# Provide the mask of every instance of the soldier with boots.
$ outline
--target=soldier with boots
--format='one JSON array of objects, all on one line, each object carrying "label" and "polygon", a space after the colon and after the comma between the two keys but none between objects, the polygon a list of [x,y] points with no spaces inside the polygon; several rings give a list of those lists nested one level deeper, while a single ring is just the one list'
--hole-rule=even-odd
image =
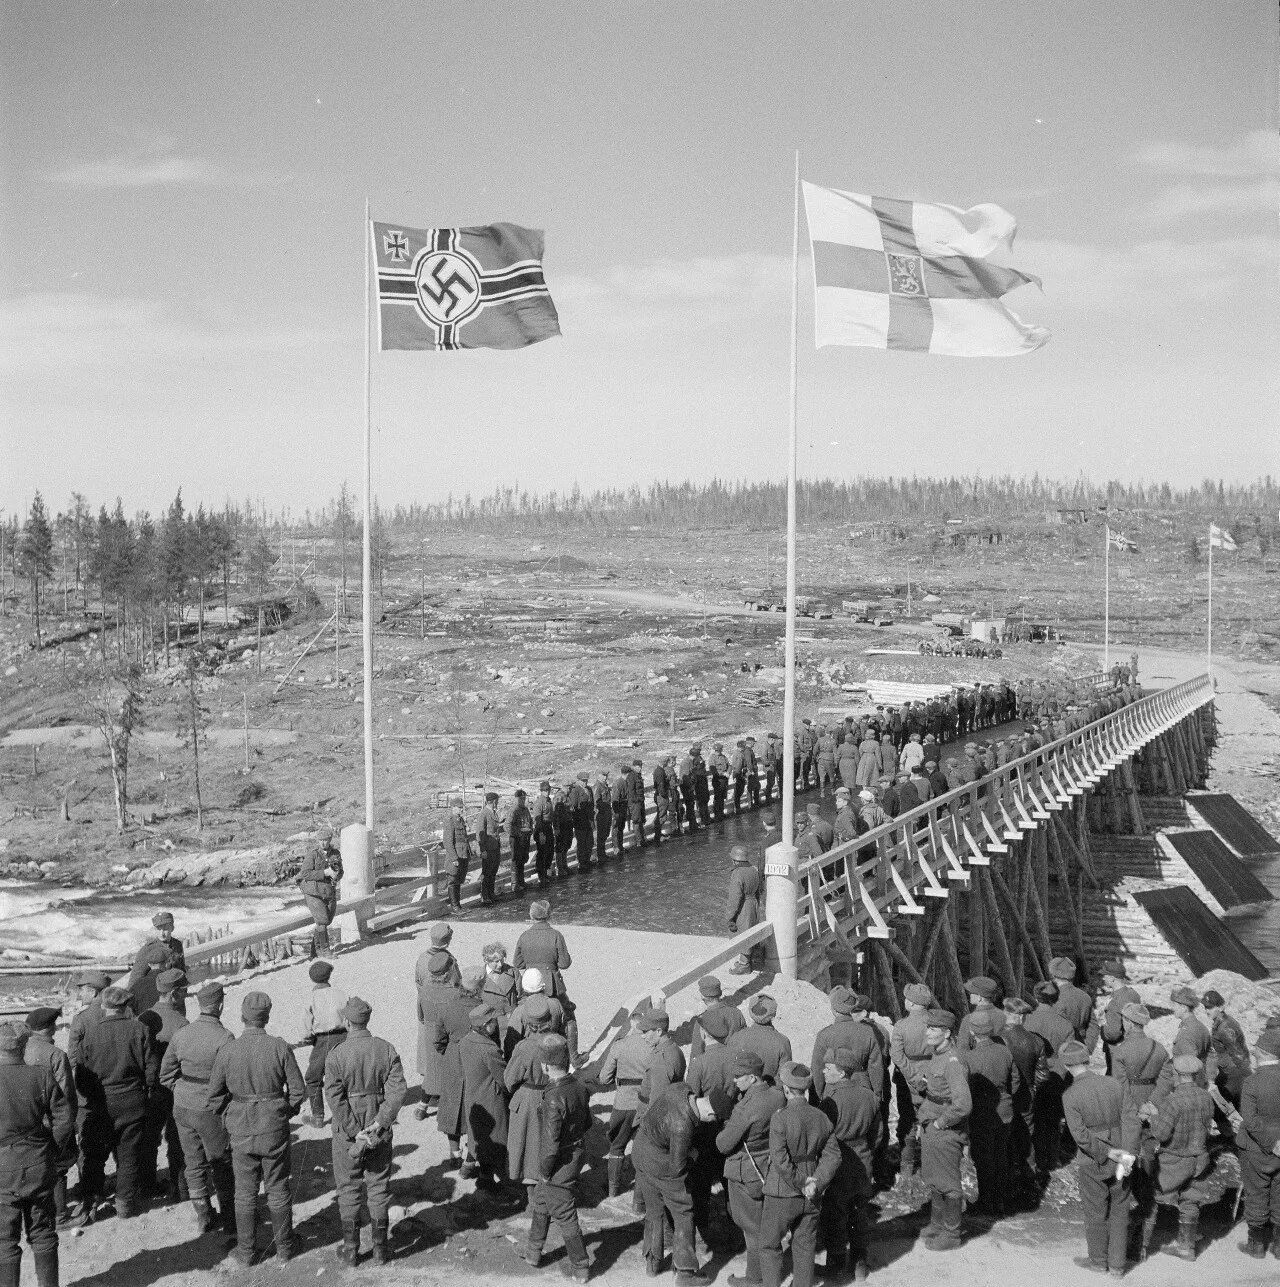
[{"label": "soldier with boots", "polygon": [[33,1255],[37,1287],[59,1287],[58,1243],[53,1193],[56,1176],[56,1159],[74,1147],[75,1114],[48,1063],[26,1064],[23,1057],[28,1032],[14,1023],[0,1024],[0,1285],[18,1287],[21,1263],[20,1236],[24,1228]]},{"label": "soldier with boots", "polygon": [[646,844],[646,808],[645,787],[642,762],[638,759],[633,761],[627,777],[627,795],[628,819],[634,830],[637,848],[643,849]]},{"label": "soldier with boots", "polygon": [[997,1040],[991,1010],[976,1010],[969,1016],[972,1047],[959,1053],[968,1073],[972,1108],[970,1120],[970,1151],[977,1175],[978,1189],[977,1211],[997,1219],[1008,1213],[1010,1206],[1009,1173],[1009,1137],[1013,1119],[1013,1097],[1020,1086],[1020,1076],[1011,1052],[1003,1040]]},{"label": "soldier with boots", "polygon": [[386,1264],[393,1146],[392,1129],[407,1090],[400,1059],[392,1044],[368,1032],[372,1008],[365,1000],[352,996],[342,1011],[347,1025],[347,1039],[329,1055],[324,1072],[324,1095],[332,1114],[334,1178],[343,1237],[339,1258],[346,1264],[356,1266],[359,1256],[359,1222],[362,1203],[367,1203],[372,1227],[372,1251],[374,1264]]},{"label": "soldier with boots", "polygon": [[240,1008],[244,1027],[240,1036],[218,1050],[211,1072],[208,1097],[209,1105],[223,1116],[232,1147],[237,1241],[235,1256],[244,1267],[254,1263],[257,1222],[257,1197],[260,1184],[265,1190],[274,1232],[277,1261],[289,1261],[295,1250],[292,1216],[290,1122],[306,1100],[306,1089],[290,1044],[265,1031],[272,1005],[269,995],[256,991],[247,993]]},{"label": "soldier with boots", "polygon": [[1209,1168],[1207,1141],[1214,1117],[1214,1102],[1206,1090],[1195,1083],[1204,1066],[1196,1055],[1176,1055],[1172,1061],[1176,1082],[1174,1088],[1157,1109],[1154,1105],[1145,1105],[1141,1113],[1150,1125],[1158,1146],[1156,1179],[1161,1196],[1176,1202],[1179,1214],[1178,1241],[1163,1250],[1184,1260],[1195,1261],[1199,1212],[1206,1195],[1199,1182]]},{"label": "soldier with boots", "polygon": [[962,1236],[963,1194],[961,1183],[961,1163],[972,1105],[967,1072],[956,1051],[953,1038],[956,1022],[953,1013],[936,1007],[926,1011],[926,1041],[932,1056],[920,1064],[915,1084],[922,1097],[919,1113],[921,1140],[921,1178],[931,1194],[930,1222],[920,1235],[926,1248],[946,1252],[960,1247]]},{"label": "soldier with boots", "polygon": [[864,1281],[868,1275],[867,1256],[867,1203],[875,1191],[874,1162],[884,1131],[880,1100],[857,1075],[861,1070],[861,1057],[844,1047],[828,1054],[824,1071],[825,1092],[819,1106],[831,1121],[841,1157],[840,1167],[822,1202],[821,1224],[827,1253],[824,1277],[830,1279],[843,1273],[851,1250],[855,1281]]},{"label": "soldier with boots", "polygon": [[746,790],[746,746],[745,739],[738,739],[727,767],[728,778],[732,780],[734,814],[742,812],[742,800]]},{"label": "soldier with boots", "polygon": [[679,766],[679,788],[682,799],[687,829],[690,834],[697,830],[695,772],[699,761],[699,748],[695,745],[681,760]]},{"label": "soldier with boots", "polygon": [[1122,1088],[1123,1148],[1136,1157],[1131,1183],[1135,1221],[1140,1231],[1139,1261],[1145,1260],[1158,1215],[1155,1193],[1156,1142],[1140,1110],[1153,1098],[1168,1056],[1164,1048],[1145,1034],[1145,1025],[1150,1022],[1149,1012],[1136,1000],[1125,1004],[1121,1011],[1121,1039],[1109,1047],[1111,1074]]},{"label": "soldier with boots", "polygon": [[635,1134],[639,1107],[639,1090],[652,1063],[651,1041],[638,1029],[638,1016],[632,1016],[632,1030],[611,1044],[597,1079],[601,1088],[614,1087],[614,1099],[606,1130],[608,1141],[607,1165],[609,1198],[618,1196],[623,1192],[626,1148]]},{"label": "soldier with boots", "polygon": [[1244,1140],[1240,1158],[1248,1240],[1238,1247],[1249,1256],[1260,1259],[1266,1256],[1269,1232],[1271,1253],[1280,1260],[1280,1028],[1270,1028],[1261,1034],[1255,1048],[1256,1071],[1243,1082],[1241,1090],[1242,1129],[1236,1137]]},{"label": "soldier with boots", "polygon": [[535,871],[540,889],[545,887],[549,880],[554,851],[553,809],[550,782],[545,780],[540,783],[539,794],[532,808],[533,820],[533,837],[536,848]]},{"label": "soldier with boots", "polygon": [[710,826],[711,816],[709,805],[709,773],[708,768],[702,757],[701,745],[694,747],[693,758],[693,782],[695,799],[700,824],[704,827]]},{"label": "soldier with boots", "polygon": [[332,961],[315,960],[308,969],[309,978],[314,985],[305,1010],[303,1044],[312,1046],[304,1079],[307,1091],[311,1123],[317,1127],[324,1124],[324,1071],[328,1054],[346,1039],[347,1029],[343,1014],[348,998],[342,990],[331,985]]},{"label": "soldier with boots", "polygon": [[[589,773],[583,770],[578,772],[575,781],[570,786],[566,801],[573,816],[578,872],[583,873],[591,868],[594,843],[595,825],[595,801],[589,785]],[[597,858],[603,858],[602,852]]]},{"label": "soldier with boots", "polygon": [[[197,993],[199,1012],[195,1020],[175,1033],[164,1053],[159,1080],[172,1093],[174,1121],[180,1137],[186,1168],[187,1186],[200,1233],[210,1232],[220,1224],[224,1232],[235,1233],[234,1190],[229,1138],[221,1116],[209,1106],[208,1087],[216,1054],[234,1039],[220,1021],[224,999],[223,986],[211,982]],[[216,1194],[218,1209],[215,1214],[210,1199]]]},{"label": "soldier with boots", "polygon": [[655,808],[654,843],[659,845],[664,837],[664,833],[671,816],[671,793],[673,785],[670,770],[672,758],[669,754],[655,766],[652,777],[653,792]]},{"label": "soldier with boots", "polygon": [[745,738],[744,760],[748,798],[751,808],[757,808],[760,803],[760,780],[759,765],[756,754],[755,739],[752,735]]},{"label": "soldier with boots", "polygon": [[537,1269],[550,1227],[553,1222],[561,1233],[573,1281],[587,1283],[591,1266],[577,1215],[577,1183],[585,1155],[584,1139],[592,1124],[588,1091],[570,1071],[570,1050],[563,1038],[550,1033],[543,1037],[542,1069],[547,1082],[540,1111],[541,1129],[539,1166],[540,1179],[533,1189],[530,1203],[531,1221],[527,1244],[520,1257]]},{"label": "soldier with boots", "polygon": [[611,789],[611,804],[613,815],[613,842],[615,854],[621,856],[624,851],[624,837],[629,808],[629,791],[628,780],[630,773],[630,766],[624,762],[620,764],[619,774]]},{"label": "soldier with boots", "polygon": [[[462,797],[456,796],[450,798],[449,812],[443,828],[444,851],[440,873],[447,876],[449,907],[453,913],[461,912],[461,889],[466,877],[470,860],[470,844]],[[538,856],[541,862],[541,849]]]},{"label": "soldier with boots", "polygon": [[767,807],[773,803],[773,792],[781,771],[782,749],[777,733],[770,732],[767,736],[766,745],[763,754],[765,773],[764,802]]},{"label": "soldier with boots", "polygon": [[[54,1043],[56,1023],[62,1012],[60,1008],[42,1007],[29,1012],[26,1022],[27,1038],[23,1062],[28,1066],[43,1066],[49,1068],[59,1089],[70,1107],[73,1123],[77,1119],[78,1097],[70,1057]],[[55,1157],[56,1178],[53,1190],[56,1224],[59,1229],[79,1227],[88,1222],[83,1211],[72,1212],[68,1204],[67,1174],[78,1159],[74,1128],[69,1142]]]},{"label": "soldier with boots", "polygon": [[[731,934],[740,934],[753,927],[761,921],[760,902],[763,884],[758,869],[743,845],[734,845],[729,853],[733,864],[724,912]],[[732,974],[745,974],[752,970],[752,958],[763,955],[763,948],[755,947],[741,954],[729,968]]]},{"label": "soldier with boots", "polygon": [[[188,1196],[181,1139],[173,1118],[173,1095],[162,1083],[149,1098],[142,1145],[142,1185],[145,1193],[157,1192],[158,1151],[162,1140],[167,1146],[168,1178],[166,1196],[171,1203],[185,1200]],[[155,1004],[139,1017],[151,1034],[156,1059],[162,1063],[170,1041],[175,1033],[188,1025],[185,1010],[186,975],[177,970],[166,970],[157,977],[158,998]]]},{"label": "soldier with boots", "polygon": [[550,902],[538,900],[529,905],[530,926],[518,937],[513,958],[513,966],[520,975],[531,969],[539,972],[546,986],[546,995],[558,1002],[563,1009],[565,1021],[563,1034],[569,1042],[572,1060],[576,1067],[579,1059],[576,1009],[568,997],[562,973],[573,964],[563,934],[549,923]]},{"label": "soldier with boots", "polygon": [[900,1151],[899,1174],[904,1185],[909,1189],[914,1185],[919,1153],[917,1120],[924,1093],[918,1088],[918,1075],[922,1065],[932,1058],[932,1050],[926,1041],[928,1010],[937,1006],[931,990],[924,983],[910,983],[904,990],[904,1017],[893,1024],[890,1041],[890,1053],[893,1066],[898,1113],[897,1134]]},{"label": "soldier with boots", "polygon": [[528,863],[533,832],[533,816],[527,804],[527,794],[523,788],[518,788],[514,794],[514,801],[506,816],[505,824],[511,848],[511,861],[513,877],[513,892],[519,894],[525,890],[526,868]]},{"label": "soldier with boots", "polygon": [[1012,1094],[1013,1118],[1009,1134],[1009,1187],[1012,1195],[1025,1201],[1037,1194],[1035,1159],[1033,1144],[1034,1122],[1034,1091],[1038,1069],[1042,1058],[1043,1046],[1039,1039],[1025,1030],[1023,1023],[1032,1008],[1023,998],[1015,997],[1004,1000],[1005,1027],[1001,1038],[1011,1054],[1018,1076],[1016,1087]]},{"label": "soldier with boots", "polygon": [[305,856],[296,881],[303,895],[305,905],[314,922],[313,939],[313,951],[318,957],[331,955],[329,928],[336,914],[338,902],[338,885],[343,875],[341,856],[336,846],[329,842],[323,853],[312,851]]},{"label": "soldier with boots", "polygon": [[496,882],[501,860],[500,828],[498,818],[498,795],[494,792],[486,792],[477,829],[477,841],[481,857],[481,903],[487,907],[498,901]]},{"label": "soldier with boots", "polygon": [[603,863],[607,852],[607,848],[612,822],[611,793],[607,773],[602,769],[595,784],[593,794],[593,801],[595,821],[595,849],[598,862]]}]

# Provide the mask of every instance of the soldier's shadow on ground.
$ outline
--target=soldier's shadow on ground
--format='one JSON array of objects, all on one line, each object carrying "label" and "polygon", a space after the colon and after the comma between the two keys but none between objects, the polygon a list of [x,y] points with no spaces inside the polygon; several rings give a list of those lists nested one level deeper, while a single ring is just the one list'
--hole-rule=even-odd
[{"label": "soldier's shadow on ground", "polygon": [[160,1281],[183,1281],[186,1275],[213,1270],[227,1258],[230,1248],[227,1240],[218,1234],[207,1234],[177,1245],[142,1250],[124,1260],[115,1262],[99,1273],[81,1277],[76,1280],[81,1287],[146,1287]]},{"label": "soldier's shadow on ground", "polygon": [[295,1204],[303,1203],[333,1190],[332,1159],[333,1142],[331,1133],[319,1138],[295,1140],[291,1150],[293,1200]]}]

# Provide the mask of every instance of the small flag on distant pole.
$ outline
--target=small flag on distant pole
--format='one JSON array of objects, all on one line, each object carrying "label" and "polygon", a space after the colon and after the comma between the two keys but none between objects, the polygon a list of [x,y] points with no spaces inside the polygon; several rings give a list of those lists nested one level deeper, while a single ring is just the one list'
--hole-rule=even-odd
[{"label": "small flag on distant pole", "polygon": [[1238,546],[1229,532],[1211,523],[1209,531],[1210,548],[1218,548],[1228,552],[1238,551]]},{"label": "small flag on distant pole", "polygon": [[1120,551],[1137,552],[1137,544],[1122,532],[1113,530],[1107,525],[1106,532],[1108,545]]},{"label": "small flag on distant pole", "polygon": [[543,275],[544,233],[508,223],[458,228],[416,229],[403,225],[375,222],[371,226],[376,265],[379,309],[379,346],[381,350],[519,349],[560,333],[558,316]]},{"label": "small flag on distant pole", "polygon": [[982,204],[969,209],[826,189],[806,182],[803,186],[813,257],[817,346],[848,345],[956,356],[1011,356],[1035,351],[1050,339],[1047,329],[1024,323],[1001,302],[1001,296],[1024,284],[1041,285],[1038,278],[995,262],[1011,251],[1017,220],[998,205]]}]

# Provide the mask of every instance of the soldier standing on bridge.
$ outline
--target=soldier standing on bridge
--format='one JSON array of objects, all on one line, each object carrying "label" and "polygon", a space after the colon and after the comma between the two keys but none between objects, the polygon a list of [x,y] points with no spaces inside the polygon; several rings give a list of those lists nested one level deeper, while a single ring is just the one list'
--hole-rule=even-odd
[{"label": "soldier standing on bridge", "polygon": [[535,869],[539,888],[544,888],[548,882],[554,850],[553,811],[550,782],[545,780],[540,783],[539,794],[532,808],[534,824],[534,840],[536,848]]},{"label": "soldier standing on bridge", "polygon": [[711,787],[712,815],[716,821],[723,821],[730,773],[736,771],[724,754],[722,743],[716,742],[713,747],[713,752],[707,764]]},{"label": "soldier standing on bridge", "polygon": [[769,731],[763,754],[765,771],[764,802],[767,807],[773,803],[773,792],[781,770],[782,750],[778,734]]},{"label": "soldier standing on bridge", "polygon": [[[733,864],[725,907],[725,918],[732,933],[739,934],[755,926],[761,920],[760,898],[762,882],[759,872],[743,845],[734,845],[729,853]],[[764,950],[757,946],[741,954],[729,968],[731,973],[744,974],[752,971],[752,958]]]},{"label": "soldier standing on bridge", "polygon": [[507,815],[506,825],[511,847],[511,861],[514,880],[513,893],[519,894],[524,892],[526,879],[525,873],[530,851],[530,845],[534,827],[533,816],[527,805],[527,794],[523,788],[515,790],[515,801]]},{"label": "soldier standing on bridge", "polygon": [[629,810],[628,795],[628,780],[631,766],[624,762],[620,766],[619,775],[611,790],[611,803],[613,818],[613,839],[615,855],[621,857],[624,851],[624,833]]},{"label": "soldier standing on bridge", "polygon": [[322,852],[312,850],[304,858],[296,882],[301,890],[306,908],[314,920],[313,944],[315,955],[330,956],[329,926],[336,915],[338,900],[338,885],[343,875],[342,861],[337,848],[330,842]]},{"label": "soldier standing on bridge", "polygon": [[466,877],[470,860],[470,844],[462,796],[455,796],[450,798],[449,811],[443,830],[444,851],[441,872],[447,877],[449,906],[453,913],[461,913],[461,889]]},{"label": "soldier standing on bridge", "polygon": [[705,827],[710,826],[711,818],[709,806],[709,780],[708,769],[703,759],[701,744],[696,744],[692,750],[693,768],[693,786],[700,824]]},{"label": "soldier standing on bridge", "polygon": [[499,798],[496,792],[487,792],[477,828],[477,839],[481,856],[481,904],[488,906],[498,901],[496,882],[501,859],[501,845],[497,806]]},{"label": "soldier standing on bridge", "polygon": [[[578,772],[576,779],[570,787],[566,801],[573,815],[578,870],[581,874],[591,867],[594,837],[595,803],[589,785],[589,774],[583,770]],[[603,851],[598,857],[603,858]]]},{"label": "soldier standing on bridge", "polygon": [[381,1266],[387,1259],[389,1188],[393,1154],[392,1129],[407,1090],[399,1056],[392,1044],[368,1032],[372,1007],[360,997],[349,998],[343,1012],[347,1027],[347,1039],[329,1055],[324,1074],[324,1094],[332,1113],[333,1169],[343,1238],[340,1257],[345,1264],[356,1266],[359,1256],[359,1220],[362,1201],[367,1201],[371,1221],[373,1262]]},{"label": "soldier standing on bridge", "polygon": [[603,863],[606,854],[612,822],[612,810],[611,793],[607,771],[602,769],[597,778],[593,791],[593,802],[595,822],[595,850],[598,862]]},{"label": "soldier standing on bridge", "polygon": [[628,818],[635,831],[637,848],[643,849],[646,844],[645,826],[646,822],[646,809],[645,786],[642,761],[637,759],[632,762],[630,771],[627,776],[627,796]]}]

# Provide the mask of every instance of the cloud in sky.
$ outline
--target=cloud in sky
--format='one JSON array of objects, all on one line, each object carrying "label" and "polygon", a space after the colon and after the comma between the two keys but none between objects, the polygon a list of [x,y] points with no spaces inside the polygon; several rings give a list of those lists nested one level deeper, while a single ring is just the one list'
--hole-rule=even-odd
[{"label": "cloud in sky", "polygon": [[287,177],[245,170],[234,170],[208,158],[181,154],[172,139],[159,138],[108,157],[70,162],[46,175],[47,181],[64,186],[94,190],[127,189],[165,187],[216,187],[257,186],[286,182]]},{"label": "cloud in sky", "polygon": [[1280,133],[1262,129],[1248,132],[1236,142],[1218,146],[1193,145],[1179,142],[1155,141],[1137,148],[1133,154],[1134,161],[1138,164],[1161,173],[1187,178],[1191,177],[1236,179],[1280,175]]}]

